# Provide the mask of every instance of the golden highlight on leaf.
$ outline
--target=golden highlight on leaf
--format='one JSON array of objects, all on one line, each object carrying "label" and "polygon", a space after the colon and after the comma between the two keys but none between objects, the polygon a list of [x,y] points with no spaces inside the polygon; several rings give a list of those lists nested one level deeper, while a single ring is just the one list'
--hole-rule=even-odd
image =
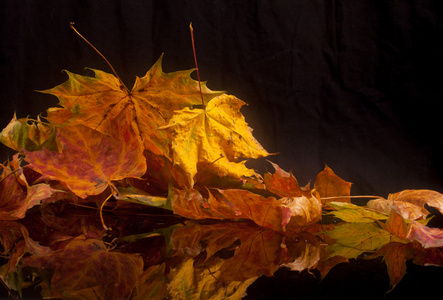
[{"label": "golden highlight on leaf", "polygon": [[244,165],[245,161],[237,162],[238,158],[257,158],[266,156],[269,154],[252,135],[252,130],[245,121],[240,109],[245,103],[233,96],[224,94],[211,100],[207,105],[205,110],[185,108],[175,112],[168,125],[159,128],[171,133],[172,139],[171,143],[172,161],[176,164],[180,165],[187,175],[190,188],[194,185],[194,177],[197,173],[197,167],[200,163],[206,168],[213,170],[220,176],[231,176],[235,178],[254,175],[254,171],[249,169]]}]

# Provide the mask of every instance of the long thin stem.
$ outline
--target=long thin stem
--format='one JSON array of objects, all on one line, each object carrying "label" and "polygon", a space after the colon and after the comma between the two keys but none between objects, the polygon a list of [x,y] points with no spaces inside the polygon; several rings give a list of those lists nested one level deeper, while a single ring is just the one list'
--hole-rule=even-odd
[{"label": "long thin stem", "polygon": [[358,195],[356,196],[337,196],[325,197],[321,197],[322,200],[328,200],[344,198],[362,198],[379,199],[384,199],[384,198],[380,196],[364,195]]},{"label": "long thin stem", "polygon": [[193,32],[192,21],[189,26],[190,28],[191,37],[192,43],[193,52],[195,64],[197,75],[198,80],[199,88],[200,93],[202,102],[203,110],[205,110],[206,105],[205,107],[204,99],[201,86],[201,83],[199,71],[197,60],[196,51],[195,49],[194,34]]},{"label": "long thin stem", "polygon": [[101,205],[99,211],[100,218],[103,228],[107,231],[112,229],[108,227],[105,224],[103,217],[103,212],[102,214],[103,208],[105,204],[111,197],[112,195],[113,197],[113,193],[111,193],[105,200]]},{"label": "long thin stem", "polygon": [[70,26],[72,30],[73,29],[76,34],[78,35],[88,44],[102,57],[109,66],[114,74],[117,78],[122,86],[123,86],[127,93],[128,95],[130,92],[129,90],[118,75],[117,73],[111,64],[101,52],[95,47],[81,34],[80,34],[74,26],[74,22],[70,22]]}]

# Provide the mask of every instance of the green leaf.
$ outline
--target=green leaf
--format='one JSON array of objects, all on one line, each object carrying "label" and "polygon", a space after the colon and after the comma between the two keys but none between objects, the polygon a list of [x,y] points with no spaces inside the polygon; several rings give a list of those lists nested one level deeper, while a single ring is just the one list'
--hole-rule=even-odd
[{"label": "green leaf", "polygon": [[330,257],[338,255],[348,258],[356,258],[361,254],[365,252],[371,252],[379,250],[381,247],[390,242],[404,242],[404,241],[385,230],[380,228],[377,223],[373,222],[371,223],[346,223],[336,227],[331,231],[324,232],[330,237],[336,240],[336,242],[328,247],[333,252]]},{"label": "green leaf", "polygon": [[118,200],[126,201],[140,204],[145,205],[158,207],[167,209],[172,210],[172,209],[167,197],[154,196],[150,195],[144,191],[136,188],[132,186],[126,187],[117,187],[118,195],[114,197]]},{"label": "green leaf", "polygon": [[376,220],[384,220],[389,219],[387,215],[376,211],[368,210],[363,207],[355,205],[350,203],[340,202],[331,202],[328,204],[337,210],[331,212],[334,216],[346,222],[361,223],[370,223]]}]

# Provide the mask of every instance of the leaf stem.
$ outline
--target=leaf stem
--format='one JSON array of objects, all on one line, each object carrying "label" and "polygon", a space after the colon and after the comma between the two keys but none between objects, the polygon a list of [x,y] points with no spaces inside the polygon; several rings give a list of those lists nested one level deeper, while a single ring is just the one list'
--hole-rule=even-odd
[{"label": "leaf stem", "polygon": [[114,74],[117,78],[125,90],[127,94],[131,94],[129,90],[118,75],[117,73],[111,64],[101,52],[95,47],[81,34],[80,34],[74,26],[74,22],[70,22],[70,26],[72,30],[73,29],[76,34],[78,35],[89,45],[102,57],[109,66]]},{"label": "leaf stem", "polygon": [[323,197],[319,198],[323,200],[328,200],[344,198],[363,198],[380,199],[384,199],[384,198],[380,196],[366,195],[358,195],[354,196],[339,196]]},{"label": "leaf stem", "polygon": [[196,52],[195,47],[194,34],[193,32],[192,21],[189,26],[191,35],[192,44],[194,59],[197,75],[198,80],[199,88],[200,93],[202,102],[203,110],[205,110],[205,104],[201,86],[201,83],[199,71],[197,60]]},{"label": "leaf stem", "polygon": [[11,172],[4,177],[0,179],[0,183],[1,182],[11,175],[12,175],[19,171],[20,169],[20,168],[12,171],[11,169]]},{"label": "leaf stem", "polygon": [[101,205],[99,210],[100,218],[103,228],[107,231],[111,229],[112,228],[107,227],[104,222],[103,215],[102,211],[103,211],[104,204],[115,194],[111,193],[104,201]]}]

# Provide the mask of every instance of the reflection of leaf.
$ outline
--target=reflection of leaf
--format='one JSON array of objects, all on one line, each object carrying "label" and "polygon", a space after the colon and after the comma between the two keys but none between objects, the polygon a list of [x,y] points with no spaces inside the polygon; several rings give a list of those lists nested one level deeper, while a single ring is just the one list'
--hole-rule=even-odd
[{"label": "reflection of leaf", "polygon": [[443,194],[430,190],[405,190],[400,192],[392,194],[389,194],[388,199],[378,199],[372,200],[367,203],[367,207],[389,214],[389,211],[394,207],[403,218],[410,220],[425,219],[429,213],[424,207],[426,204],[437,209],[443,214]]},{"label": "reflection of leaf", "polygon": [[427,266],[433,265],[434,266],[443,266],[443,248],[428,248],[426,249],[417,242],[406,243],[391,242],[382,247],[378,252],[369,258],[374,258],[379,256],[383,256],[386,263],[392,289],[397,285],[406,273],[407,261],[412,259],[415,264]]},{"label": "reflection of leaf", "polygon": [[220,176],[231,176],[235,178],[254,175],[254,171],[246,168],[244,162],[237,162],[237,158],[255,158],[267,156],[267,152],[252,135],[252,130],[245,121],[240,109],[245,103],[233,96],[224,94],[211,100],[205,109],[192,109],[186,108],[175,112],[168,125],[160,128],[172,133],[172,159],[174,163],[180,165],[186,173],[190,186],[194,186],[194,177],[197,173],[197,164],[204,164],[206,168],[213,170]]},{"label": "reflection of leaf", "polygon": [[188,259],[176,268],[172,270],[168,277],[171,279],[168,289],[171,299],[231,299],[229,300],[240,299],[246,295],[246,288],[256,280],[256,278],[251,278],[244,281],[236,281],[224,282],[218,280],[219,270],[219,264],[212,266],[213,271],[206,268],[195,269],[194,264],[194,259]]},{"label": "reflection of leaf", "polygon": [[263,275],[272,276],[280,267],[285,266],[298,271],[311,268],[318,262],[320,254],[318,239],[309,233],[300,232],[289,237],[261,227],[249,222],[229,222],[204,225],[190,223],[183,227],[175,229],[171,238],[172,249],[176,255],[188,258],[195,258],[205,253],[204,265],[209,265],[220,256],[224,258],[222,264],[217,268],[219,281],[241,281]]},{"label": "reflection of leaf", "polygon": [[144,158],[138,141],[128,126],[117,128],[114,136],[109,136],[82,125],[67,125],[59,129],[58,136],[63,149],[61,153],[53,152],[43,149],[39,151],[31,152],[24,151],[31,168],[52,179],[62,181],[78,196],[84,198],[89,195],[95,195],[103,192],[112,180],[119,180],[128,177],[135,177],[142,176],[146,169],[146,162]]},{"label": "reflection of leaf", "polygon": [[150,267],[145,271],[143,273],[139,279],[134,292],[131,298],[133,300],[140,300],[153,299],[151,300],[160,299],[168,299],[168,290],[167,288],[168,280],[166,277],[165,263],[160,265],[155,265]]},{"label": "reflection of leaf", "polygon": [[377,255],[378,256],[383,255],[386,263],[392,289],[397,285],[406,273],[406,261],[412,258],[416,254],[417,250],[409,244],[407,244],[396,242],[391,242],[381,248]]},{"label": "reflection of leaf", "polygon": [[[346,181],[342,179],[333,172],[331,168],[326,165],[324,170],[320,172],[317,176],[315,180],[314,188],[319,192],[321,198],[332,197],[337,197],[333,199],[333,201],[342,202],[350,202],[350,191],[352,183]],[[344,196],[340,198],[339,196]]]},{"label": "reflection of leaf", "polygon": [[121,253],[108,251],[105,245],[101,240],[89,239],[80,236],[71,241],[62,251],[39,256],[33,256],[23,259],[22,267],[32,267],[41,272],[47,269],[53,270],[50,287],[42,284],[43,289],[42,292],[43,297],[51,297],[69,299],[127,299],[131,294],[136,282],[141,274],[143,269],[143,261],[138,255]]},{"label": "reflection of leaf", "polygon": [[348,258],[357,258],[361,253],[376,251],[386,244],[393,241],[403,242],[403,241],[387,231],[383,230],[375,223],[346,223],[335,227],[332,231],[325,232],[329,236],[337,241],[328,248],[334,252],[331,256],[339,255]]}]

